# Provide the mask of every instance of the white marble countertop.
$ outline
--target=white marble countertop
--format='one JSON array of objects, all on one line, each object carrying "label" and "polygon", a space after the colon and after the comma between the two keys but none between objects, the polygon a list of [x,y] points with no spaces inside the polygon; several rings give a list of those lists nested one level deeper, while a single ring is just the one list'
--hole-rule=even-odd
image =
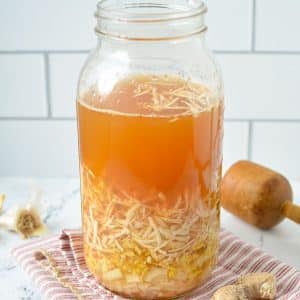
[{"label": "white marble countertop", "polygon": [[[263,249],[274,256],[300,270],[300,226],[287,220],[283,221],[280,225],[269,231],[262,231],[246,224],[225,211],[222,211],[221,218],[222,226],[231,231],[245,241]],[[43,197],[46,202],[50,204],[46,220],[49,230],[49,234],[59,233],[62,228],[79,228],[81,223],[80,216],[80,207],[79,184],[78,179],[54,178],[50,179],[34,179],[34,181],[43,191]],[[19,266],[16,266],[14,261],[10,254],[11,249],[20,244],[25,243],[17,235],[0,230],[0,299],[11,300],[31,300],[44,299],[30,282],[26,275]],[[21,203],[26,202],[31,185],[32,179],[22,178],[4,178],[3,176],[0,180],[0,193],[5,193],[7,197],[4,208],[6,208],[17,203]],[[295,201],[300,204],[300,182],[292,181]]]}]

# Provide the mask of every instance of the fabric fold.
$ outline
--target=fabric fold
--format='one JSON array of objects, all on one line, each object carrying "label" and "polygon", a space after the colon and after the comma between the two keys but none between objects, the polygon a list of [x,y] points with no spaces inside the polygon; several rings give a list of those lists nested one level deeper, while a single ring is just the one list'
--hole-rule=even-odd
[{"label": "fabric fold", "polygon": [[[102,287],[88,270],[84,260],[82,235],[80,230],[69,230],[65,229],[61,234],[51,237],[34,240],[16,248],[12,252],[12,254],[32,280],[39,288],[45,299],[52,300],[70,300],[77,299],[84,300],[125,299],[120,296],[116,295]],[[190,294],[181,299],[192,300],[209,300],[214,292],[219,288],[225,285],[234,283],[236,278],[244,274],[252,272],[270,272],[276,275],[278,291],[276,299],[283,300],[300,300],[300,272],[294,268],[281,262],[257,248],[242,241],[231,233],[222,228],[220,235],[220,245],[218,261],[217,265],[213,272],[201,286]]]}]

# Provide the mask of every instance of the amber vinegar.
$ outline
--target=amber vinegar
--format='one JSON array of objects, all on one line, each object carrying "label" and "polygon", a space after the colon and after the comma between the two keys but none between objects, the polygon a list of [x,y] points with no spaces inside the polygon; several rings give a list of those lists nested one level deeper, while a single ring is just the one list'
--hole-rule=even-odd
[{"label": "amber vinegar", "polygon": [[107,94],[99,94],[96,87],[88,91],[78,99],[78,123],[80,146],[81,184],[85,258],[89,269],[104,286],[125,296],[150,299],[167,298],[186,293],[196,287],[213,267],[217,256],[219,221],[219,186],[221,170],[222,121],[223,113],[222,99],[218,99],[206,86],[177,77],[149,75],[134,75],[119,81]]}]

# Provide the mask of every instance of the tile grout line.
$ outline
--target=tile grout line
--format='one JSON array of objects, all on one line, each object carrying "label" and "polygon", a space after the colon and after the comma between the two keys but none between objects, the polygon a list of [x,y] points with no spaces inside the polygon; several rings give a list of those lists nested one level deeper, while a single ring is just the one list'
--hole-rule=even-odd
[{"label": "tile grout line", "polygon": [[[46,49],[42,50],[0,50],[0,55],[20,55],[41,54],[71,54],[69,55],[76,54],[87,54],[91,51],[89,50],[67,50],[69,49],[63,50],[49,50]],[[247,50],[221,50],[213,49],[213,52],[217,54],[241,54],[248,55],[246,54],[268,55],[300,55],[300,50],[296,51],[282,50],[275,51],[277,50],[253,50],[255,49]]]},{"label": "tile grout line", "polygon": [[17,54],[58,54],[87,54],[91,51],[89,50],[79,50],[81,49],[75,50],[68,49],[64,50],[50,50],[45,49],[41,50],[0,50],[0,54],[12,54],[10,55]]},{"label": "tile grout line", "polygon": [[44,57],[45,73],[45,83],[46,91],[47,109],[47,119],[50,119],[52,116],[51,96],[50,83],[50,68],[49,59],[49,55],[48,53],[44,53]]},{"label": "tile grout line", "polygon": [[224,120],[228,122],[249,122],[266,123],[299,123],[300,121],[300,119],[280,119],[282,118],[274,119],[275,118],[269,119],[264,119],[248,118],[242,119],[244,118],[225,118]]},{"label": "tile grout line", "polygon": [[281,51],[263,50],[222,50],[215,50],[213,51],[215,54],[226,55],[232,55],[236,54],[247,55],[253,54],[254,55],[300,55],[300,51]]},{"label": "tile grout line", "polygon": [[251,43],[251,52],[255,53],[256,43],[256,0],[252,0],[252,26]]},{"label": "tile grout line", "polygon": [[77,119],[74,117],[38,117],[0,117],[0,121],[74,121]]},{"label": "tile grout line", "polygon": [[248,160],[252,160],[253,140],[253,121],[249,121],[248,126],[248,145],[247,154]]}]

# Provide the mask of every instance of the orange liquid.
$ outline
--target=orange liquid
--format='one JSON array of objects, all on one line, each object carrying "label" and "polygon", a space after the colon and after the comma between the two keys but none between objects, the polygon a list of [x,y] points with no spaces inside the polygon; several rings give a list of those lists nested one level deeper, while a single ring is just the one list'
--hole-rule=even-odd
[{"label": "orange liquid", "polygon": [[103,285],[116,292],[126,296],[151,299],[175,297],[196,287],[212,268],[215,261],[218,242],[219,218],[219,185],[221,169],[222,115],[222,103],[213,97],[206,87],[174,77],[161,77],[141,75],[125,79],[117,83],[109,94],[103,95],[90,91],[78,100],[78,119],[81,171],[82,201],[85,259],[90,270]]}]

